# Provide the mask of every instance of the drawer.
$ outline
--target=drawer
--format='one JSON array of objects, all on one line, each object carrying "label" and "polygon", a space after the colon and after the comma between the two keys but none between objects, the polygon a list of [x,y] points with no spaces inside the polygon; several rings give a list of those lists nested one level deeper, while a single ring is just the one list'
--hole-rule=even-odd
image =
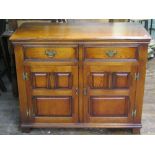
[{"label": "drawer", "polygon": [[86,47],[85,50],[85,58],[88,59],[137,59],[138,55],[138,51],[136,47]]},{"label": "drawer", "polygon": [[62,60],[67,59],[74,59],[78,58],[77,47],[25,47],[24,50],[24,58],[27,59],[48,59],[57,60],[64,59]]}]

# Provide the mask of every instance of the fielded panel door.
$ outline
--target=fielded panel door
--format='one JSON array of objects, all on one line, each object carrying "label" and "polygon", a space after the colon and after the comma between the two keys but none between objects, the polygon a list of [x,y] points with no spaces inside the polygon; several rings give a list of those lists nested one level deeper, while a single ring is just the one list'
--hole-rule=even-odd
[{"label": "fielded panel door", "polygon": [[29,121],[33,123],[69,123],[78,122],[78,90],[77,92],[78,84],[78,67],[76,66],[50,66],[38,65],[40,66],[35,65],[29,66],[31,65],[26,65],[24,69],[25,69],[25,75],[27,79],[25,80],[26,84],[26,89],[28,101],[28,109]]},{"label": "fielded panel door", "polygon": [[84,115],[85,119],[84,117],[85,122],[102,123],[125,123],[132,122],[133,120],[132,114],[134,107],[135,101],[136,81],[135,77],[138,69],[137,65],[133,64],[122,64],[118,63],[120,64],[110,65],[84,65]]}]

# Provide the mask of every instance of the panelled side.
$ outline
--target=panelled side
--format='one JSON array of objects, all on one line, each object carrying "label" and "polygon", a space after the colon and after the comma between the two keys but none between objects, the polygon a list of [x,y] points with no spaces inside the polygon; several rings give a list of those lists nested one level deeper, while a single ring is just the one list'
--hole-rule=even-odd
[{"label": "panelled side", "polygon": [[21,123],[29,122],[28,121],[28,114],[27,116],[28,112],[27,97],[26,90],[25,81],[23,79],[24,68],[23,64],[24,58],[23,51],[23,47],[20,45],[15,45],[14,48],[15,55],[16,65],[17,78],[18,84],[19,95],[20,113],[20,119]]}]

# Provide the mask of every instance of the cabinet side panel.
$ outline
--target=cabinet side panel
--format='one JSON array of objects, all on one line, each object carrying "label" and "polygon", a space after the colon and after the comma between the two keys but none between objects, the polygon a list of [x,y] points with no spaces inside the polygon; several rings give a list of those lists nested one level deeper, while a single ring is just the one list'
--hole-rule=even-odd
[{"label": "cabinet side panel", "polygon": [[27,101],[26,90],[25,83],[23,79],[23,75],[24,69],[23,64],[24,58],[23,53],[22,46],[18,45],[17,44],[14,48],[15,55],[16,65],[17,78],[18,84],[19,96],[20,112],[20,117],[21,123],[24,123],[28,121],[27,118],[27,112],[26,114],[27,108]]},{"label": "cabinet side panel", "polygon": [[139,46],[139,68],[140,78],[137,82],[136,95],[135,105],[136,113],[136,117],[134,118],[134,122],[137,123],[141,123],[142,108],[143,104],[144,88],[145,81],[146,71],[147,54],[148,45],[144,44],[143,44]]}]

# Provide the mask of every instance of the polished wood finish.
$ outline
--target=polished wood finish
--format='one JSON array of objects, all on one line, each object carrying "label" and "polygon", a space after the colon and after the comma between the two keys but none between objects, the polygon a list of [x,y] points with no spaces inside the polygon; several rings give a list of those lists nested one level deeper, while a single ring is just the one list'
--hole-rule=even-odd
[{"label": "polished wood finish", "polygon": [[33,108],[34,112],[33,110],[33,115],[37,116],[35,117],[39,117],[54,116],[52,117],[64,116],[68,117],[72,115],[71,97],[70,99],[70,97],[37,97],[33,99],[33,106],[34,106]]},{"label": "polished wood finish", "polygon": [[98,23],[64,24],[60,25],[56,24],[38,24],[33,23],[29,24],[24,24],[15,32],[11,38],[15,48],[16,64],[18,80],[20,102],[21,124],[21,128],[46,127],[74,127],[78,128],[83,127],[114,128],[133,128],[133,132],[140,131],[141,126],[141,120],[143,97],[144,89],[145,71],[147,56],[147,47],[150,40],[150,36],[141,26],[131,23],[112,23],[108,24]]},{"label": "polished wood finish", "polygon": [[[40,47],[42,46],[36,47],[32,46],[28,47],[26,46],[24,49],[25,53],[24,51],[25,59],[46,59],[44,60],[49,59],[57,60],[68,59],[77,59],[78,54],[77,51],[77,47],[56,47],[46,46]],[[50,51],[52,54],[52,52],[55,54],[50,56]],[[49,56],[48,54],[49,51]],[[67,52],[67,56],[66,54]]]},{"label": "polished wood finish", "polygon": [[[85,97],[85,106],[86,122],[95,122],[93,123],[102,122],[113,122],[117,123],[121,122],[132,122],[133,119],[131,115],[132,111],[134,108],[135,95],[136,81],[134,78],[134,76],[137,71],[137,65],[132,64],[134,65],[125,65],[124,63],[124,66],[120,65],[109,66],[109,65],[96,66],[89,64],[91,65],[85,65],[84,72],[84,87],[87,88],[87,94]],[[116,80],[116,74],[128,74],[128,80],[130,83],[130,85],[125,85],[126,88],[122,87],[122,83],[126,83],[127,79],[121,78],[121,82],[118,81],[120,80]],[[93,83],[92,81],[88,80],[95,72],[99,78],[101,72],[101,74],[107,74],[107,80],[102,80],[98,78],[94,79]],[[100,86],[105,85],[108,87],[90,87],[91,83],[94,85],[95,81],[96,79],[96,83],[100,83]],[[102,113],[102,116],[101,116],[97,114],[95,116],[95,113]],[[119,109],[123,109],[120,111],[123,113],[120,113]]]},{"label": "polished wood finish", "polygon": [[[85,59],[110,59],[108,58],[115,59],[137,59],[138,55],[137,51],[139,51],[136,48],[132,47],[115,47],[109,46],[111,47],[100,47],[92,48],[94,47],[85,48]],[[110,54],[111,52],[111,56]]]},{"label": "polished wood finish", "polygon": [[81,41],[85,40],[89,41],[93,40],[94,41],[105,40],[109,39],[116,40],[116,39],[123,40],[125,39],[130,40],[138,40],[140,39],[147,41],[148,37],[150,40],[150,37],[148,33],[139,25],[137,25],[133,23],[110,23],[92,22],[88,23],[87,22],[83,23],[79,23],[73,24],[69,23],[61,24],[41,23],[35,24],[37,23],[24,23],[16,32],[11,38],[11,40],[16,41],[45,41],[57,41],[59,40],[64,41],[68,40],[73,41],[71,40],[77,41]]},{"label": "polished wood finish", "polygon": [[111,97],[94,97],[90,98],[90,110],[89,112],[91,116],[96,117],[117,117],[122,116],[127,117],[128,107],[128,99],[125,97],[113,97],[109,96]]},{"label": "polished wood finish", "polygon": [[31,122],[35,122],[37,123],[44,122],[49,121],[47,122],[60,123],[65,123],[78,122],[78,97],[77,93],[78,83],[78,70],[77,66],[44,66],[44,63],[40,63],[40,67],[34,65],[30,66],[29,65],[25,65],[25,70],[29,77],[28,76],[29,79],[25,81],[26,85],[27,96],[28,102],[28,115]]}]

